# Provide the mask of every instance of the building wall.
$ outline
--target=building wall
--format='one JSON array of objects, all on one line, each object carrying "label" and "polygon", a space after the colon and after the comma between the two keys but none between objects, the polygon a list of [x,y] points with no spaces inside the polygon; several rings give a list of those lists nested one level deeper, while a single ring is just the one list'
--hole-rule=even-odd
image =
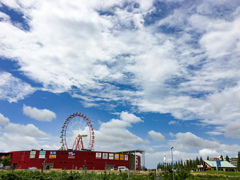
[{"label": "building wall", "polygon": [[[43,151],[36,150],[32,151],[18,151],[9,153],[12,160],[12,166],[16,169],[27,169],[30,167],[35,167],[42,170],[44,164],[52,168],[57,168],[69,170],[70,169],[78,169],[82,168],[83,170],[87,165],[87,169],[94,170],[92,169],[99,170],[104,170],[106,167],[111,168],[116,168],[119,166],[124,166],[129,168],[129,154],[125,154],[108,152],[86,151],[74,151],[76,156],[70,156],[69,153],[73,151],[49,151],[51,150]],[[138,161],[136,165],[136,169],[140,169],[140,158],[141,157],[137,156]],[[31,156],[33,158],[30,158],[30,154]]]},{"label": "building wall", "polygon": [[237,164],[238,158],[236,157],[233,157],[229,158],[229,160],[232,165],[237,166]]},{"label": "building wall", "polygon": [[140,156],[132,154],[130,154],[129,157],[130,157],[129,162],[129,169],[131,170],[135,170],[136,167],[136,170],[140,170],[141,166],[141,160]]}]

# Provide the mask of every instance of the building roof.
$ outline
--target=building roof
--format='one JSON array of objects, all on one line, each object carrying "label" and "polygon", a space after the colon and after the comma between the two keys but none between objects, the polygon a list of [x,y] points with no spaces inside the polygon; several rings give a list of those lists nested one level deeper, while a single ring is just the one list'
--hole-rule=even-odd
[{"label": "building roof", "polygon": [[[233,165],[227,161],[220,161],[221,165],[221,167],[226,168],[235,168],[237,167]],[[206,160],[204,160],[208,165],[212,167],[216,167],[216,161]]]},{"label": "building roof", "polygon": [[137,149],[135,150],[131,150],[123,151],[119,151],[116,153],[144,153],[146,151]]}]

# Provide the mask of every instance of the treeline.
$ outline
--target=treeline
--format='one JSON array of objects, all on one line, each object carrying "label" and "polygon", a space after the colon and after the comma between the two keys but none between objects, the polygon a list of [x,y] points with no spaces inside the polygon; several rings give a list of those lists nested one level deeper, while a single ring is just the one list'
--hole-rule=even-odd
[{"label": "treeline", "polygon": [[[179,170],[186,170],[197,169],[197,165],[201,165],[199,164],[203,161],[202,157],[198,158],[197,156],[195,160],[190,159],[186,160],[183,163],[183,160],[175,161],[174,164],[174,169]],[[172,163],[166,163],[165,165],[165,169],[167,170],[172,169]],[[164,170],[164,163],[158,163],[157,168],[158,169]],[[229,161],[229,157],[227,156],[226,156],[225,160]],[[223,160],[223,156],[221,155],[219,159],[222,160]],[[209,156],[208,155],[207,160],[209,160]]]},{"label": "treeline", "polygon": [[[203,161],[202,157],[198,158],[198,157],[194,160],[190,160],[192,159],[185,160],[183,163],[183,160],[175,161],[174,164],[174,169],[179,170],[187,170],[196,169],[199,164]],[[157,168],[158,169],[162,169],[160,170],[164,171],[164,168],[168,171],[172,169],[172,163],[166,163],[164,166],[164,163],[158,163]]]},{"label": "treeline", "polygon": [[[201,165],[199,164],[203,161],[202,157],[198,158],[197,156],[195,160],[188,159],[183,162],[183,160],[175,161],[174,164],[174,169],[179,170],[190,170],[197,169],[197,165]],[[164,167],[164,163],[158,163],[157,168],[158,169],[162,169],[160,170],[164,171],[164,168],[168,171],[172,169],[172,163],[166,163]],[[226,154],[225,158],[221,155],[219,158],[220,161],[224,161],[223,160],[230,162],[228,154],[227,156]],[[240,171],[240,150],[238,153],[237,168],[237,170]],[[210,159],[208,155],[207,158],[208,161]]]},{"label": "treeline", "polygon": [[[197,169],[197,165],[201,165],[199,164],[203,161],[202,157],[198,158],[197,156],[195,160],[190,159],[183,161],[184,160],[175,161],[174,164],[174,169],[179,170],[192,170]],[[162,162],[163,163],[158,163],[157,168],[158,169],[162,169],[160,170],[164,171],[164,169],[170,171],[168,170],[172,169],[172,163],[166,163],[164,167],[164,163]],[[229,158],[227,154],[225,158],[225,160],[221,154],[219,160],[223,161],[223,160],[229,161]],[[208,161],[210,159],[208,155],[207,158]],[[240,158],[240,155],[239,156]]]}]

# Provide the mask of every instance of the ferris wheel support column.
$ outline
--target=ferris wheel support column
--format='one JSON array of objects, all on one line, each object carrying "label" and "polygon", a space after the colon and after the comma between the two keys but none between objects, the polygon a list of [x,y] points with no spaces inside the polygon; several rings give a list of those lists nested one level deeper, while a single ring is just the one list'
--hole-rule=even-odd
[{"label": "ferris wheel support column", "polygon": [[[60,135],[62,145],[61,148],[63,150],[68,150],[67,138],[68,127],[70,123],[71,125],[72,120],[74,121],[73,119],[78,116],[78,117],[82,118],[87,125],[89,129],[89,141],[88,149],[91,150],[93,149],[95,136],[94,135],[94,129],[90,120],[84,114],[80,113],[74,113],[68,117],[64,122],[64,123],[62,127],[61,136]],[[76,139],[75,139],[73,147],[75,146],[75,149],[81,149],[79,143],[81,143],[82,150],[83,148],[84,150],[84,146],[82,138],[81,139],[79,138],[76,142]],[[82,137],[87,137],[88,135],[82,135]],[[79,135],[81,134],[80,132]]]}]

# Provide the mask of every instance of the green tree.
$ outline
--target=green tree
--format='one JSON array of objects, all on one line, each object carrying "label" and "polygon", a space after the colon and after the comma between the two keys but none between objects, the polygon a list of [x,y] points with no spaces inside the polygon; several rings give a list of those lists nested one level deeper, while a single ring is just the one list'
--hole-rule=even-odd
[{"label": "green tree", "polygon": [[11,158],[9,156],[7,156],[4,158],[3,159],[1,163],[4,165],[2,166],[10,166],[11,164]]},{"label": "green tree", "polygon": [[189,160],[186,160],[186,165],[185,163],[186,168],[189,168]]},{"label": "green tree", "polygon": [[201,156],[200,155],[200,164],[203,160]]},{"label": "green tree", "polygon": [[219,160],[222,161],[224,160],[222,155],[221,155]]},{"label": "green tree", "polygon": [[192,160],[193,162],[193,168],[195,169],[197,167],[196,162],[196,160]]},{"label": "green tree", "polygon": [[237,169],[240,170],[240,151],[238,151],[238,158],[237,165]]},{"label": "green tree", "polygon": [[207,160],[209,160],[209,156],[207,156]]},{"label": "green tree", "polygon": [[192,169],[193,167],[193,160],[191,158],[189,161],[189,168]]},{"label": "green tree", "polygon": [[200,163],[198,157],[196,157],[196,165],[199,165]]},{"label": "green tree", "polygon": [[226,161],[230,162],[228,155],[226,155]]}]

